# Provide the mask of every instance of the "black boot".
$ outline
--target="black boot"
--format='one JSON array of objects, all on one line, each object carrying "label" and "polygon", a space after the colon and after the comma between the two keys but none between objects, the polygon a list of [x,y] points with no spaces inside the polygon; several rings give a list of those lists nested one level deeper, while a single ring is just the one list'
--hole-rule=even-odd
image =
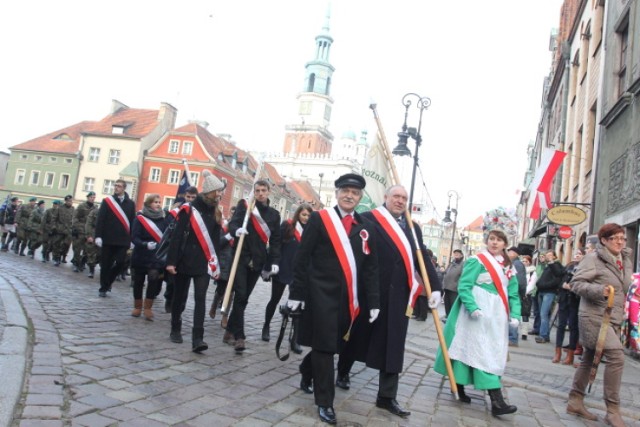
[{"label": "black boot", "polygon": [[457,385],[458,395],[460,402],[466,403],[470,403],[471,402],[471,398],[467,395],[466,395],[465,391],[464,386],[460,384],[455,384]]},{"label": "black boot", "polygon": [[268,342],[270,341],[270,325],[266,323],[263,326],[262,331],[262,335],[261,337],[263,341]]},{"label": "black boot", "polygon": [[54,266],[56,266],[56,267],[60,265],[60,257],[54,257]]},{"label": "black boot", "polygon": [[67,255],[63,256],[62,255],[61,262],[65,264],[67,263],[66,256]]},{"label": "black boot", "polygon": [[171,329],[170,338],[171,342],[178,343],[183,343],[183,339],[181,333],[181,329],[182,321],[180,320],[180,321],[171,323]]},{"label": "black boot", "polygon": [[192,351],[196,353],[200,353],[203,351],[208,349],[207,343],[203,341],[204,328],[192,328]]},{"label": "black boot", "polygon": [[21,256],[25,256],[25,254],[24,252],[26,248],[26,243],[22,243],[20,246],[19,255]]},{"label": "black boot", "polygon": [[513,405],[509,405],[505,402],[502,394],[501,389],[492,389],[488,391],[491,401],[492,406],[491,411],[493,416],[497,416],[502,415],[511,414],[517,411],[517,407]]},{"label": "black boot", "polygon": [[90,278],[94,278],[95,270],[95,266],[91,265],[89,267],[89,272],[88,277]]}]

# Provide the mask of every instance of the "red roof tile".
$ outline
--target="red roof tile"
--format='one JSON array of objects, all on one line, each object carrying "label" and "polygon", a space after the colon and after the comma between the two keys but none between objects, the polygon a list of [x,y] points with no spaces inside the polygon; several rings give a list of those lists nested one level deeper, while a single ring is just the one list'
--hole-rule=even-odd
[{"label": "red roof tile", "polygon": [[113,126],[121,126],[126,127],[122,135],[134,138],[141,138],[149,134],[158,124],[158,120],[159,110],[135,109],[127,108],[123,108],[107,116],[97,123],[94,129],[87,133],[95,135],[113,135]]},{"label": "red roof tile", "polygon": [[96,122],[84,121],[74,125],[61,129],[17,145],[10,147],[10,150],[19,150],[38,151],[55,153],[73,154],[79,152],[80,135],[92,129],[96,124]]}]

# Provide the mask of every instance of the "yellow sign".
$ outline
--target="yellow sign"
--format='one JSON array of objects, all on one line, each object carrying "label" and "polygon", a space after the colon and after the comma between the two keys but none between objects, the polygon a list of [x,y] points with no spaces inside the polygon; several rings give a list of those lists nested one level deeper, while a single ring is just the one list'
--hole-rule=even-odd
[{"label": "yellow sign", "polygon": [[581,209],[577,207],[571,206],[567,206],[559,205],[561,206],[556,206],[548,210],[547,215],[548,221],[560,225],[568,225],[568,226],[580,224],[586,220],[587,216],[586,212]]}]

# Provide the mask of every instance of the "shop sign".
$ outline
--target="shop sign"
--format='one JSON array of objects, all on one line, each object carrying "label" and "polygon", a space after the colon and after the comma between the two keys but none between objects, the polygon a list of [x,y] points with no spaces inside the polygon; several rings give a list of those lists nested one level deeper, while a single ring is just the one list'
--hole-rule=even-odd
[{"label": "shop sign", "polygon": [[567,226],[580,224],[586,220],[587,216],[586,212],[579,208],[574,206],[560,205],[561,206],[556,206],[548,210],[547,215],[549,222],[554,223],[560,225],[567,225]]},{"label": "shop sign", "polygon": [[557,234],[559,238],[566,239],[572,237],[573,233],[573,231],[571,227],[567,226],[562,226],[557,229]]}]

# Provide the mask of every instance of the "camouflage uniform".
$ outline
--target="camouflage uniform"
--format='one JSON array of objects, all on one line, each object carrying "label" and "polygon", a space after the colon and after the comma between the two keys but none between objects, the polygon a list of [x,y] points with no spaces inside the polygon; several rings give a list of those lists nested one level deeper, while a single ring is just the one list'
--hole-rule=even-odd
[{"label": "camouflage uniform", "polygon": [[66,256],[72,241],[72,230],[71,226],[75,208],[65,203],[59,207],[55,216],[55,224],[56,232],[53,238],[53,243],[52,248],[55,265],[59,265],[61,261],[66,262]]},{"label": "camouflage uniform", "polygon": [[29,227],[28,225],[31,214],[35,207],[35,200],[31,200],[28,204],[22,205],[18,211],[17,216],[17,242],[15,250],[16,255],[18,252],[21,256],[25,256],[24,251],[27,246],[29,234]]},{"label": "camouflage uniform", "polygon": [[33,260],[35,252],[41,245],[43,240],[42,224],[45,211],[44,210],[44,203],[42,208],[37,207],[33,209],[31,215],[29,219],[27,228],[29,229],[29,233],[28,237],[29,243],[29,254]]},{"label": "camouflage uniform", "polygon": [[89,277],[93,278],[95,270],[95,266],[98,264],[100,256],[100,248],[94,243],[96,222],[97,220],[98,210],[97,208],[90,211],[87,217],[85,228],[85,233],[87,241],[85,248],[87,259],[87,264],[89,267]]},{"label": "camouflage uniform", "polygon": [[88,216],[92,210],[97,210],[97,206],[93,203],[87,201],[80,204],[75,210],[72,221],[72,230],[71,234],[73,239],[73,251],[74,253],[72,262],[75,266],[74,271],[83,271],[87,256],[86,241],[87,235],[85,229]]},{"label": "camouflage uniform", "polygon": [[41,226],[42,232],[42,243],[43,247],[42,254],[42,262],[46,262],[49,261],[49,255],[52,250],[52,245],[54,236],[56,232],[56,228],[55,217],[59,208],[59,201],[54,201],[52,207],[45,210],[42,220]]}]

